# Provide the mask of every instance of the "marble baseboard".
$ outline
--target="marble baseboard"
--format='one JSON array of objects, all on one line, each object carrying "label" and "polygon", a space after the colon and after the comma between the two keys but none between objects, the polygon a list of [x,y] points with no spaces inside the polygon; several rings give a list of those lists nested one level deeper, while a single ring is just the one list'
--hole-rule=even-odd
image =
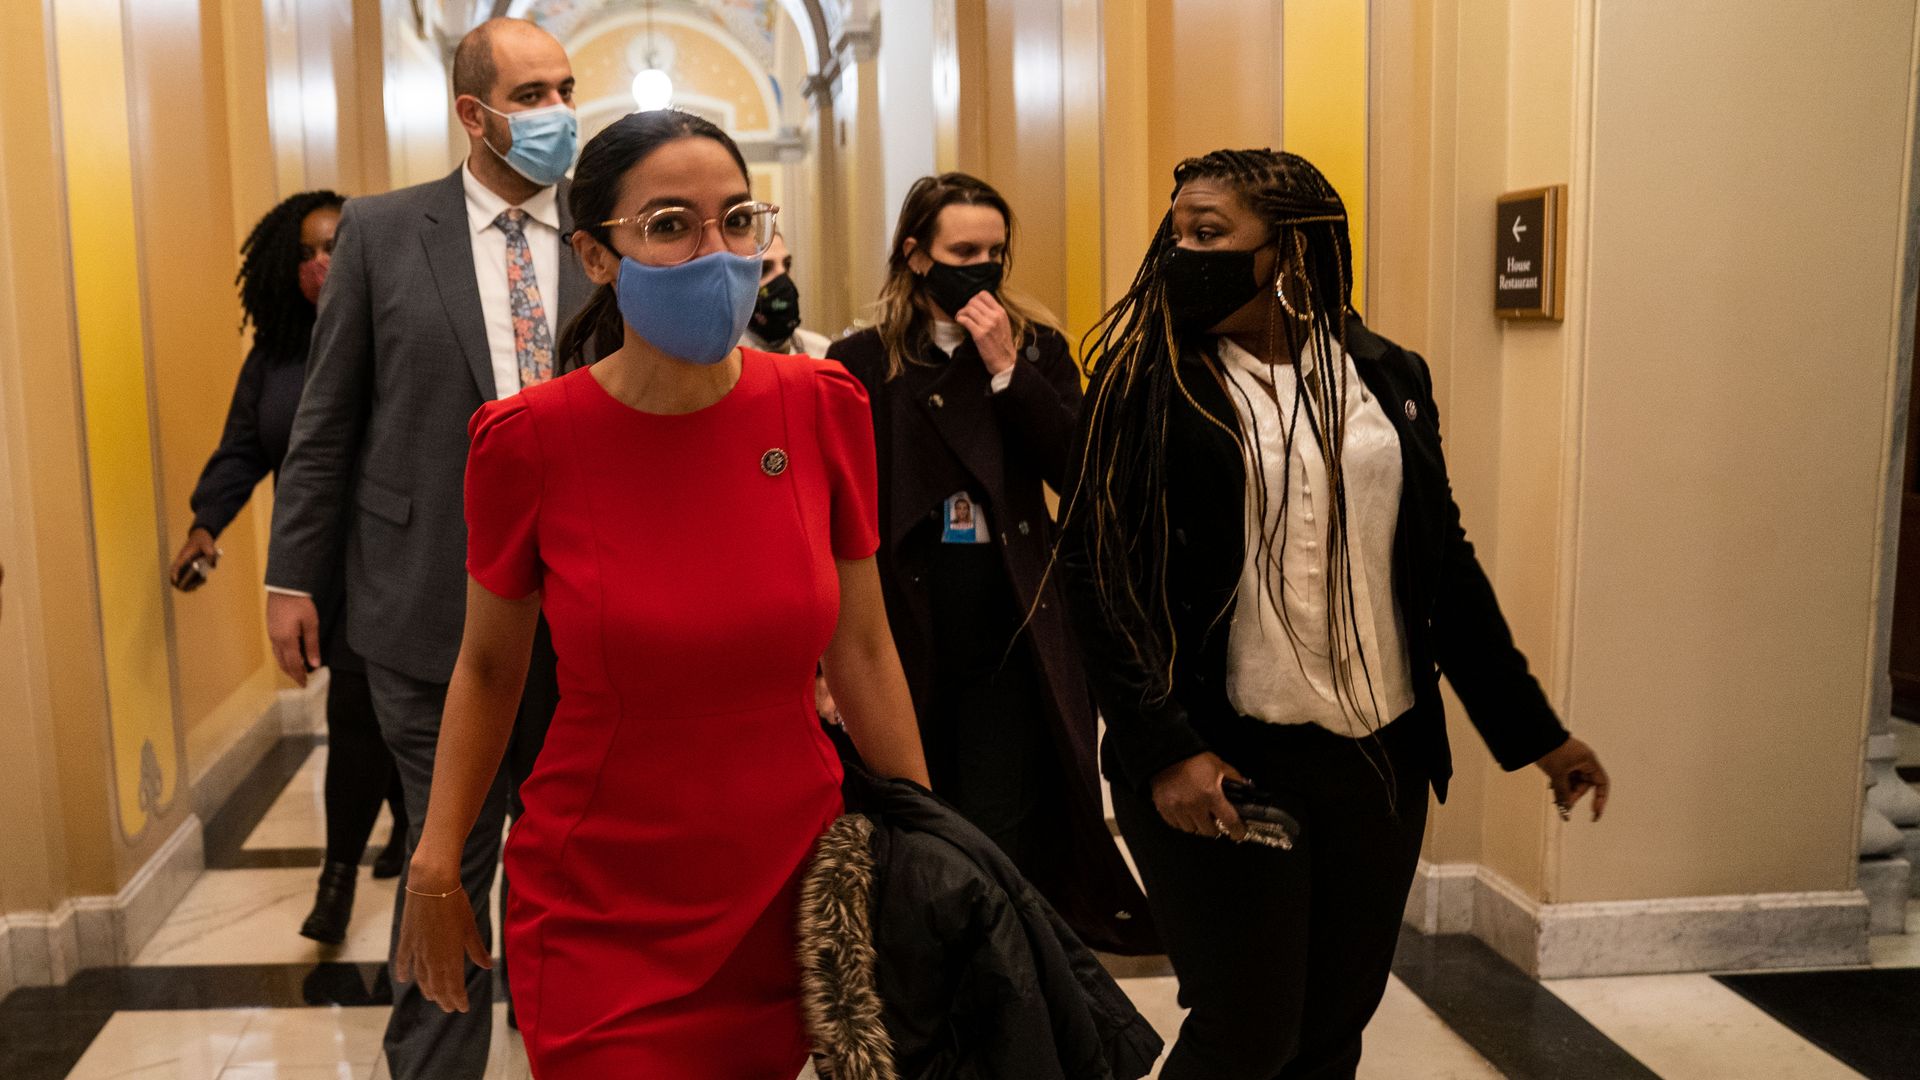
[{"label": "marble baseboard", "polygon": [[1425,934],[1463,934],[1472,932],[1474,902],[1479,866],[1469,863],[1431,864],[1424,859],[1419,862],[1408,900],[1404,922]]},{"label": "marble baseboard", "polygon": [[1907,903],[1911,897],[1912,883],[1920,878],[1913,870],[1917,864],[1905,858],[1862,859],[1859,865],[1857,883],[1869,902],[1871,932],[1875,934],[1900,934],[1906,932],[1905,920]]},{"label": "marble baseboard", "polygon": [[[1901,829],[1905,842],[1905,859],[1916,871],[1908,875],[1908,898],[1920,898],[1920,827]],[[1920,928],[1915,929],[1920,933]]]},{"label": "marble baseboard", "polygon": [[1539,904],[1493,874],[1483,874],[1475,909],[1475,930],[1489,945],[1534,976],[1541,979],[1692,972],[1852,966],[1868,964],[1869,906],[1863,893],[1853,890],[1622,901]]},{"label": "marble baseboard", "polygon": [[205,862],[200,819],[190,815],[117,895],[75,897],[53,912],[11,913],[0,920],[0,941],[6,960],[0,967],[0,987],[61,985],[86,968],[123,966],[131,962],[158,931],[201,874]]},{"label": "marble baseboard", "polygon": [[1622,975],[1862,965],[1868,962],[1869,899],[1859,890],[1548,904],[1540,903],[1497,873],[1475,864],[1421,863],[1409,898],[1406,923],[1428,934],[1471,933],[1528,974],[1541,979]]},{"label": "marble baseboard", "polygon": [[66,983],[81,967],[76,911],[70,903],[53,912],[15,912],[0,918],[0,978],[0,997],[20,987],[56,985]]}]

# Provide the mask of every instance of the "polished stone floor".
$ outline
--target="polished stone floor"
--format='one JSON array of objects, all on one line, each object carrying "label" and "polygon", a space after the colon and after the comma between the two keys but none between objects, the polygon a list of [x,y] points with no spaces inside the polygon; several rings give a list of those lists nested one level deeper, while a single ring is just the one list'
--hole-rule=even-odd
[{"label": "polished stone floor", "polygon": [[[294,933],[310,902],[323,827],[320,786],[326,748],[289,739],[207,828],[208,869],[130,968],[84,972],[65,988],[19,990],[0,1005],[0,1079],[17,1080],[136,1078],[143,1080],[360,1080],[387,1076],[379,1046],[386,1016],[384,962],[393,885],[363,877],[348,942],[324,949]],[[1873,971],[1747,976],[1686,975],[1533,982],[1471,938],[1426,938],[1408,932],[1385,1000],[1369,1031],[1360,1077],[1370,1080],[1482,1080],[1509,1076],[1558,1080],[1829,1080],[1920,1076],[1920,934],[1876,940]],[[1122,981],[1145,1015],[1171,1040],[1181,1020],[1173,978],[1152,974]],[[529,1076],[517,1034],[498,1022],[490,1078]],[[384,811],[375,846],[387,836]],[[1920,904],[1909,915],[1920,931]]]}]

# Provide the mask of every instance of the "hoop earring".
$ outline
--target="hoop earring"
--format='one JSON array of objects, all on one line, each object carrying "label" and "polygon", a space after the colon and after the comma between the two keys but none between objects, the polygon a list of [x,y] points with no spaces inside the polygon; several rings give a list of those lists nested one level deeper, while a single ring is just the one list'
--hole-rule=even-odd
[{"label": "hoop earring", "polygon": [[1274,293],[1276,299],[1285,312],[1296,321],[1310,321],[1313,311],[1310,300],[1309,283],[1304,271],[1296,267],[1292,270],[1303,296],[1303,301],[1299,311],[1290,303],[1285,293],[1287,273],[1283,271],[1276,279]]}]

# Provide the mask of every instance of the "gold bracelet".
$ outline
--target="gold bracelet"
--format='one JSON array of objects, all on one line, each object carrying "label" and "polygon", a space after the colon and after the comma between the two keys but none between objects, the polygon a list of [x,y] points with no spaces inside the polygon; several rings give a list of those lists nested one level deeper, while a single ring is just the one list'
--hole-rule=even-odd
[{"label": "gold bracelet", "polygon": [[456,895],[464,891],[461,886],[442,893],[431,893],[418,891],[407,885],[405,892],[410,895],[424,898],[443,899]]}]

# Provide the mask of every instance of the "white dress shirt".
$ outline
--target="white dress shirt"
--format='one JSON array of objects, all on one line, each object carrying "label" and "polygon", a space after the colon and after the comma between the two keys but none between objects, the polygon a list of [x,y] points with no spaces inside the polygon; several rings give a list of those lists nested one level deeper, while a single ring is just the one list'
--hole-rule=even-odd
[{"label": "white dress shirt", "polygon": [[[467,166],[461,170],[471,233],[473,257],[498,399],[509,397],[522,389],[514,337],[507,266],[507,238],[495,222],[512,205],[484,185]],[[529,217],[523,226],[534,264],[535,281],[552,335],[557,360],[560,329],[557,317],[561,248],[556,188],[547,186],[519,206]]]},{"label": "white dress shirt", "polygon": [[[1275,724],[1317,724],[1337,734],[1356,737],[1384,726],[1413,706],[1414,698],[1405,634],[1392,582],[1394,544],[1403,480],[1401,449],[1396,429],[1361,378],[1351,357],[1343,355],[1348,383],[1346,430],[1343,449],[1353,623],[1330,645],[1327,621],[1328,523],[1324,510],[1331,496],[1320,446],[1302,409],[1288,454],[1286,431],[1296,399],[1294,372],[1284,365],[1273,371],[1228,339],[1216,339],[1241,423],[1260,459],[1247,461],[1246,556],[1228,642],[1227,689],[1229,701],[1242,714]],[[1261,553],[1263,529],[1280,541],[1279,517],[1282,488],[1288,490],[1287,521],[1279,557],[1280,582],[1272,582],[1272,553]],[[1353,700],[1345,700],[1335,675],[1339,667],[1350,671]],[[1302,376],[1316,378],[1309,357],[1302,355]],[[1266,489],[1266,521],[1259,521],[1261,484]],[[1285,623],[1275,600],[1276,592],[1285,606]]]}]

